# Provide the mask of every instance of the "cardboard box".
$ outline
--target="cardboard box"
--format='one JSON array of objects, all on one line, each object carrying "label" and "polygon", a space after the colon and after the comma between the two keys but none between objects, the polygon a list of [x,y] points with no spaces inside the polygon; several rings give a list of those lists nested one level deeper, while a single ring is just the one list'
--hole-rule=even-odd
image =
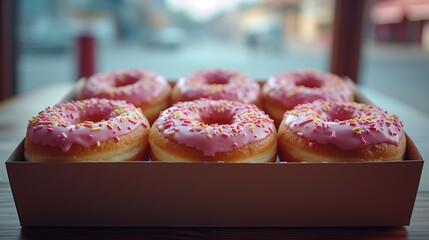
[{"label": "cardboard box", "polygon": [[[35,163],[25,162],[23,154],[23,142],[18,146],[6,163],[9,178],[21,225],[26,226],[155,226],[178,227],[232,227],[347,226],[400,226],[409,225],[423,165],[423,160],[411,139],[407,136],[407,147],[406,160],[394,162],[314,163],[176,163],[150,162],[104,163]],[[365,102],[365,98],[355,89],[358,101]]]}]

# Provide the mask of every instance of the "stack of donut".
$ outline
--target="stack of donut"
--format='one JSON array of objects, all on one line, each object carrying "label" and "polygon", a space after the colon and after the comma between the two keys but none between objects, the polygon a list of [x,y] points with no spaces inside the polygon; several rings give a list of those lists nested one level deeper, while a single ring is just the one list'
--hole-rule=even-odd
[{"label": "stack of donut", "polygon": [[[97,74],[89,78],[76,100],[49,107],[29,121],[25,143],[25,156],[28,161],[61,161],[65,162],[88,161],[116,161],[145,160],[149,153],[152,161],[209,162],[275,162],[278,156],[281,162],[340,162],[363,161],[390,161],[404,159],[406,139],[402,123],[398,118],[375,106],[353,102],[353,91],[343,79],[333,74],[313,71],[294,71],[273,75],[262,87],[253,79],[241,73],[222,69],[198,71],[180,79],[172,90],[167,81],[158,74],[145,70],[131,69]],[[173,105],[169,107],[170,97]]]},{"label": "stack of donut", "polygon": [[95,74],[88,78],[79,96],[80,99],[95,98],[104,98],[118,100],[124,100],[140,108],[150,123],[154,122],[158,116],[160,111],[168,107],[169,103],[171,88],[165,78],[158,74],[147,70],[133,69],[126,70],[122,70]]},{"label": "stack of donut", "polygon": [[353,90],[347,85],[343,79],[336,75],[328,73],[313,71],[290,71],[270,77],[264,86],[262,91],[264,102],[264,109],[274,120],[277,127],[278,127],[283,117],[284,112],[290,110],[297,105],[312,102],[316,100],[343,101],[353,101]]}]

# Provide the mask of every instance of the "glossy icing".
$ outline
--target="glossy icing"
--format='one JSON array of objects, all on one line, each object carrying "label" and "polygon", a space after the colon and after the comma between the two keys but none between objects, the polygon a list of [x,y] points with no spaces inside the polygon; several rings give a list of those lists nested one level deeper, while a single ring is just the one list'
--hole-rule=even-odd
[{"label": "glossy icing", "polygon": [[141,125],[147,128],[149,124],[147,120],[141,112],[141,110],[123,101],[91,98],[86,100],[74,101],[58,104],[52,107],[48,107],[37,116],[32,118],[29,122],[27,130],[27,136],[30,141],[38,144],[61,148],[62,151],[67,152],[73,144],[79,145],[88,148],[100,144],[101,142],[111,138],[118,142],[120,141],[120,136],[129,133]]},{"label": "glossy icing", "polygon": [[248,103],[254,103],[259,98],[260,90],[259,84],[253,79],[248,76],[233,71],[216,69],[218,70],[204,70],[198,71],[186,77],[182,78],[178,81],[176,86],[187,100],[193,100],[203,98],[207,98],[216,100],[218,99],[233,100]]},{"label": "glossy icing", "polygon": [[82,98],[89,98],[93,97],[104,98],[119,100],[125,100],[136,105],[140,105],[144,103],[148,103],[160,94],[165,88],[169,87],[165,78],[157,74],[147,70],[133,69],[127,70],[115,71],[95,74],[88,79],[82,92]]},{"label": "glossy icing", "polygon": [[282,124],[283,124],[298,135],[312,141],[317,142],[322,144],[331,143],[344,150],[355,149],[361,148],[373,144],[386,143],[398,145],[399,142],[404,133],[402,123],[396,115],[391,115],[377,106],[357,103],[345,103],[325,101],[318,100],[314,102],[297,106],[292,110],[285,113]]},{"label": "glossy icing", "polygon": [[163,111],[160,116],[154,124],[161,133],[166,137],[181,144],[198,149],[206,156],[213,156],[219,152],[229,152],[250,143],[262,140],[272,134],[276,134],[273,122],[266,114],[253,105],[240,103],[235,101],[202,99],[189,102],[180,102]]},{"label": "glossy icing", "polygon": [[307,103],[320,99],[324,100],[343,101],[349,102],[353,95],[352,89],[339,77],[334,74],[314,71],[291,71],[271,77],[263,87],[263,92],[265,96],[268,96],[276,101],[281,103],[286,109],[291,109],[298,104]]}]

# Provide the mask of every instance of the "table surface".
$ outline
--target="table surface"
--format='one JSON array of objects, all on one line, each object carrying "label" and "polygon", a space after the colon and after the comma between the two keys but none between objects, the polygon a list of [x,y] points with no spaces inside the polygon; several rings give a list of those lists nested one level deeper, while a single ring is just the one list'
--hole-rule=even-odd
[{"label": "table surface", "polygon": [[[366,228],[362,227],[322,228],[193,228],[109,228],[103,227],[67,228],[57,227],[53,228],[45,227],[21,227],[19,221],[8,181],[4,163],[0,167],[0,239],[87,239],[110,238],[131,239],[144,237],[186,239],[205,239],[209,238],[222,239],[240,238],[245,239],[282,239],[286,238],[303,239],[429,239],[429,172],[427,163],[424,167],[411,221],[410,226],[400,227],[374,227]],[[72,84],[59,84],[37,89],[28,94],[9,99],[0,103],[0,159],[5,161],[24,136],[27,120],[42,109],[59,101],[71,88]],[[362,87],[360,88],[370,100],[389,111],[397,114],[403,121],[408,135],[413,139],[424,159],[429,158],[429,117],[411,107],[373,90]]]}]

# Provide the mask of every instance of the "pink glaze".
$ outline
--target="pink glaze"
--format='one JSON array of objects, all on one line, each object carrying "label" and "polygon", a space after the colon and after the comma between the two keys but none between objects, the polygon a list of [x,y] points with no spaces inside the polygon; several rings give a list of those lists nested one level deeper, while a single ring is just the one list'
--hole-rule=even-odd
[{"label": "pink glaze", "polygon": [[299,104],[312,102],[320,99],[325,100],[342,101],[349,102],[353,95],[352,89],[339,77],[333,74],[314,71],[291,71],[271,77],[263,87],[263,93],[276,101],[281,103],[286,109],[290,109]]},{"label": "pink glaze", "polygon": [[248,76],[231,71],[217,69],[219,70],[204,70],[198,71],[184,78],[182,78],[178,81],[176,86],[183,95],[186,100],[193,100],[202,98],[206,98],[218,100],[218,99],[233,100],[248,103],[254,103],[259,98],[260,92],[260,86],[256,81]]},{"label": "pink glaze", "polygon": [[123,101],[91,98],[86,100],[74,101],[58,104],[53,107],[48,107],[37,116],[32,118],[29,122],[27,130],[27,136],[29,140],[37,144],[61,148],[62,151],[67,152],[71,147],[74,144],[89,148],[96,145],[100,145],[103,140],[114,139],[119,143],[121,135],[128,134],[142,124],[145,128],[149,127],[149,123],[139,109]]},{"label": "pink glaze", "polygon": [[377,106],[357,103],[346,103],[323,101],[319,100],[314,102],[297,106],[292,110],[285,113],[283,123],[287,127],[298,135],[307,139],[310,141],[314,141],[322,144],[331,143],[344,150],[357,149],[373,144],[386,143],[397,145],[404,133],[402,123],[396,115],[391,115]]},{"label": "pink glaze", "polygon": [[180,102],[162,112],[160,116],[154,124],[157,128],[164,136],[181,144],[198,149],[206,156],[213,156],[219,152],[229,152],[250,143],[262,140],[272,134],[275,134],[275,127],[272,120],[263,112],[253,105],[240,103],[235,101],[202,99],[189,102]]},{"label": "pink glaze", "polygon": [[168,82],[161,76],[147,70],[131,69],[129,70],[115,71],[104,73],[99,73],[92,76],[88,79],[82,93],[82,98],[92,98],[90,97],[105,98],[119,100],[124,100],[137,106],[142,104],[151,102],[155,98],[166,88],[169,87]]}]

